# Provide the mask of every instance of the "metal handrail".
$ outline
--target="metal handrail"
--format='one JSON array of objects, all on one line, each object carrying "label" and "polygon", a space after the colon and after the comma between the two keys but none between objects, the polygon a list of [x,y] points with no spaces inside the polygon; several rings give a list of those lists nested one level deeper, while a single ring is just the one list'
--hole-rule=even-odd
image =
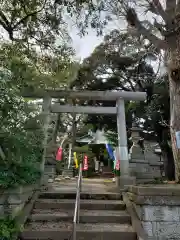
[{"label": "metal handrail", "polygon": [[82,178],[82,164],[80,164],[79,169],[78,179],[77,184],[76,199],[75,204],[74,214],[73,223],[73,240],[76,240],[76,227],[78,223],[79,225],[79,220],[80,204],[80,196],[81,192]]}]

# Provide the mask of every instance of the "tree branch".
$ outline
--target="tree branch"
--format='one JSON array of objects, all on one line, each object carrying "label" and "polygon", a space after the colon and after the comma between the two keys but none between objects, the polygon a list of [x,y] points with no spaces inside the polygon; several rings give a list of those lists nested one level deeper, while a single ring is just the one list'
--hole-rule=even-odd
[{"label": "tree branch", "polygon": [[12,41],[13,39],[13,30],[8,20],[2,11],[0,11],[0,25],[6,30],[9,35],[9,37]]},{"label": "tree branch", "polygon": [[157,22],[155,18],[154,25],[154,27],[158,28],[156,29],[160,31],[159,32],[163,35],[167,34],[166,33],[165,28],[164,30],[163,25]]},{"label": "tree branch", "polygon": [[136,20],[135,26],[137,30],[139,33],[140,34],[147,38],[150,42],[152,42],[155,47],[159,49],[166,49],[167,47],[166,43],[165,41],[160,39],[153,34],[143,26],[139,20],[137,22]]},{"label": "tree branch", "polygon": [[46,4],[47,0],[45,0],[44,4],[43,4],[42,8],[36,11],[29,13],[17,22],[13,27],[13,29],[15,29],[20,25],[24,23],[25,23],[28,18],[37,14],[41,12],[44,8]]},{"label": "tree branch", "polygon": [[169,16],[173,17],[174,13],[175,15],[176,5],[176,0],[166,0],[166,12]]},{"label": "tree branch", "polygon": [[[165,22],[166,23],[168,23],[170,19],[168,15],[164,9],[163,8],[159,0],[152,0],[152,4],[154,7],[156,12],[159,13],[159,14]],[[151,6],[151,3],[150,4]]]},{"label": "tree branch", "polygon": [[9,26],[10,24],[8,20],[2,11],[0,11],[0,16],[5,24],[7,25],[5,26]]},{"label": "tree branch", "polygon": [[175,13],[179,13],[180,11],[180,0],[178,0],[175,11],[177,12]]},{"label": "tree branch", "polygon": [[166,49],[166,43],[165,41],[160,39],[153,34],[152,33],[152,32],[144,27],[140,21],[134,8],[128,8],[126,11],[126,18],[129,25],[131,27],[135,29],[136,29],[139,34],[144,36],[146,38],[151,42],[152,42],[155,47],[159,49]]}]

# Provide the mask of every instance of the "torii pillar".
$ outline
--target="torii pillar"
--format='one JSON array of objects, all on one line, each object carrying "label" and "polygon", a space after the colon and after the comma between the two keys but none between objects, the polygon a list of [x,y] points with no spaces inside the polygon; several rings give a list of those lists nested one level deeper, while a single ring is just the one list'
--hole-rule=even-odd
[{"label": "torii pillar", "polygon": [[137,179],[133,176],[130,176],[129,165],[129,159],[127,141],[126,120],[125,117],[125,108],[124,99],[118,99],[117,102],[117,122],[118,140],[118,149],[120,160],[120,173],[121,171],[120,180],[120,189],[124,189],[125,185],[131,185],[135,184],[136,180]]},{"label": "torii pillar", "polygon": [[123,98],[124,97],[116,99],[117,115],[117,121],[118,141],[118,146],[120,162],[120,169],[121,173],[120,178],[120,189],[124,189],[126,185],[131,185],[135,184],[136,180],[136,178],[135,177],[130,175],[129,162],[129,158],[127,140],[126,122],[125,111],[125,101],[123,100],[142,101],[146,99],[146,93],[142,93],[130,92],[126,92],[127,95]]}]

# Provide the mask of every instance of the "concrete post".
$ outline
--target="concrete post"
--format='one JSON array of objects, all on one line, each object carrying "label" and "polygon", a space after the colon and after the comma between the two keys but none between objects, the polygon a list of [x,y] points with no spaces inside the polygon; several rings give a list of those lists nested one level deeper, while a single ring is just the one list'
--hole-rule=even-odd
[{"label": "concrete post", "polygon": [[48,142],[48,129],[50,121],[50,113],[51,101],[51,97],[47,95],[45,98],[44,96],[42,109],[43,123],[44,138],[43,145],[44,149],[43,152],[42,161],[40,169],[41,169],[42,173],[44,172],[45,163],[46,159],[47,146]]},{"label": "concrete post", "polygon": [[126,124],[125,115],[125,111],[124,100],[122,99],[118,99],[117,102],[117,121],[118,139],[118,147],[120,159],[120,169],[121,173],[120,178],[120,188],[123,189],[124,189],[125,185],[135,184],[135,178],[130,176],[129,165],[129,159],[128,152],[127,139]]},{"label": "concrete post", "polygon": [[44,138],[43,145],[44,149],[43,152],[42,161],[40,167],[40,169],[42,173],[41,184],[42,184],[46,185],[51,178],[51,182],[52,181],[55,175],[55,166],[53,165],[47,165],[46,162],[47,153],[48,141],[48,130],[50,122],[51,116],[50,118],[51,112],[50,113],[51,103],[51,97],[49,96],[45,96],[43,100],[42,113],[43,124]]}]

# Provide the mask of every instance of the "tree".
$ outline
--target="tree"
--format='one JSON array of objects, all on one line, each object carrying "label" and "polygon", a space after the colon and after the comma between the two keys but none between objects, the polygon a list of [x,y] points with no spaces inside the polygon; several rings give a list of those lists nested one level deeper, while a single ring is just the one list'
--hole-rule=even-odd
[{"label": "tree", "polygon": [[27,44],[37,45],[44,49],[50,48],[56,43],[57,37],[61,40],[67,41],[69,38],[67,30],[67,25],[64,20],[63,15],[66,11],[71,12],[75,8],[81,5],[77,1],[71,4],[66,1],[61,1],[53,0],[55,1],[45,0],[32,0],[28,1],[16,0],[18,1],[11,0],[9,1],[5,0],[1,0],[0,15],[0,25],[5,32],[8,36],[11,41],[16,41]]},{"label": "tree", "polygon": [[[180,51],[179,36],[179,28],[180,0],[138,0],[112,1],[106,1],[102,0],[97,2],[99,4],[94,3],[93,13],[91,16],[91,22],[95,21],[100,12],[104,12],[105,20],[107,21],[118,20],[122,19],[127,21],[128,25],[127,28],[133,36],[139,36],[140,39],[148,40],[148,46],[151,46],[151,52],[161,53],[163,56],[166,68],[168,73],[170,97],[170,120],[171,142],[173,151],[176,176],[176,181],[180,182],[180,153],[176,143],[176,132],[179,132],[180,128],[180,107],[179,109],[180,97],[179,93],[180,87],[180,72],[179,68],[180,64],[180,60],[179,55]],[[90,25],[99,31],[99,22],[96,24]],[[102,6],[100,10],[98,10],[98,6]],[[87,18],[89,13],[85,14]],[[146,15],[146,19],[142,18]],[[103,23],[102,17],[101,20]]]},{"label": "tree", "polygon": [[[97,47],[93,53],[89,58],[85,59],[80,69],[76,80],[72,83],[72,87],[87,89],[92,90],[113,90],[136,91],[136,90],[148,92],[148,96],[150,99],[152,95],[153,81],[155,77],[152,67],[147,64],[142,58],[146,52],[146,48],[142,49],[142,43],[138,39],[133,37],[129,34],[122,34],[116,30],[112,31],[110,35],[106,36],[103,43]],[[94,117],[89,117],[89,121],[92,118],[95,123],[95,119],[104,126],[105,123],[112,123],[108,127],[113,130],[116,125],[116,116],[92,116]],[[112,101],[88,101],[88,104],[94,104],[106,106],[115,106],[116,103]],[[129,119],[128,123],[131,128],[132,118],[131,113],[127,119]]]},{"label": "tree", "polygon": [[[0,73],[0,80],[6,80],[3,85],[3,90],[1,87],[0,96],[0,107],[1,111],[0,118],[0,138],[1,148],[4,154],[4,158],[0,157],[0,188],[3,187],[3,188],[12,187],[23,184],[29,184],[36,181],[40,174],[38,164],[41,160],[42,147],[41,142],[42,142],[43,134],[40,126],[36,118],[38,111],[34,106],[31,106],[21,98],[18,95],[18,89],[14,86],[9,87],[9,76],[1,70]],[[33,120],[36,124],[36,128],[30,129],[27,123]]]},{"label": "tree", "polygon": [[[154,137],[160,145],[165,161],[165,165],[166,177],[171,180],[174,179],[174,171],[172,149],[169,143],[170,139],[169,124],[169,97],[167,79],[167,75],[159,76],[147,62],[150,58],[153,59],[155,58],[154,54],[147,52],[146,44],[140,42],[137,37],[133,37],[127,33],[123,34],[117,31],[112,31],[110,35],[106,36],[103,43],[95,49],[93,53],[89,58],[85,59],[79,71],[78,78],[73,82],[73,86],[79,89],[102,90],[115,90],[119,89],[127,91],[146,91],[148,96],[147,101],[138,103],[134,102],[126,102],[126,111],[127,131],[132,125],[132,120],[135,121],[142,126],[141,118],[145,120],[142,128],[148,132],[153,132]],[[88,116],[87,121],[98,127],[106,127],[116,133],[116,116]],[[109,101],[105,102],[101,101],[89,101],[88,104],[93,104],[107,106],[114,106],[116,103]],[[130,132],[128,130],[128,136],[130,136]]]},{"label": "tree", "polygon": [[180,182],[180,152],[177,147],[176,142],[176,134],[180,129],[180,110],[179,106],[180,100],[179,94],[180,86],[180,64],[179,55],[180,51],[179,38],[179,21],[180,5],[180,1],[170,0],[166,0],[166,9],[164,10],[163,6],[159,0],[155,0],[151,1],[148,1],[147,10],[155,14],[162,19],[162,23],[159,23],[155,18],[154,22],[154,26],[159,33],[161,34],[161,38],[157,37],[153,32],[152,28],[148,28],[144,26],[142,22],[140,21],[135,9],[131,7],[127,6],[126,9],[126,18],[130,26],[137,29],[138,33],[143,36],[147,39],[156,47],[158,51],[165,50],[165,64],[167,68],[169,78],[170,98],[170,111],[171,119],[170,123],[171,137],[175,165],[176,177],[176,181]]},{"label": "tree", "polygon": [[[107,10],[110,16],[115,16],[118,18],[123,17],[127,19],[128,25],[128,29],[130,29],[132,34],[139,35],[139,37],[144,39],[149,40],[149,45],[153,46],[153,51],[164,53],[165,65],[167,69],[169,82],[170,100],[170,113],[171,119],[170,123],[171,137],[172,146],[174,158],[176,177],[176,181],[179,182],[180,180],[180,152],[176,144],[176,134],[180,129],[180,107],[179,109],[180,97],[179,93],[180,87],[180,60],[179,56],[180,51],[179,36],[179,23],[180,5],[180,1],[172,0],[161,1],[159,0],[148,0],[140,1],[128,0],[126,1],[114,1],[112,4],[108,1],[101,1],[104,10]],[[142,16],[139,15],[144,11],[146,13],[150,13],[149,18],[151,20],[141,20]]]}]

